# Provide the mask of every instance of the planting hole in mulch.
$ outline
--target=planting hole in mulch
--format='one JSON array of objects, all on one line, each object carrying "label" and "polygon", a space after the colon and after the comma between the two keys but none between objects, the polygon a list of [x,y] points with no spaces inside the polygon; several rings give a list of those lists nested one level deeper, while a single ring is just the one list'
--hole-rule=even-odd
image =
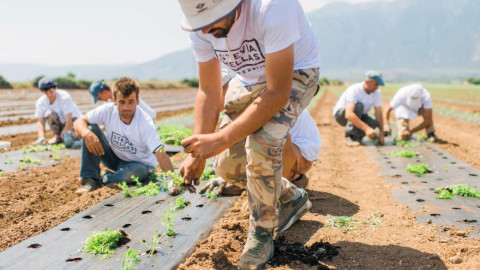
[{"label": "planting hole in mulch", "polygon": [[413,191],[408,191],[408,193],[415,194],[417,192]]},{"label": "planting hole in mulch", "polygon": [[41,244],[35,243],[30,245],[26,248],[30,248],[37,249],[41,247]]},{"label": "planting hole in mulch", "polygon": [[415,201],[420,202],[424,202],[426,200],[422,199],[418,199]]},{"label": "planting hole in mulch", "polygon": [[156,201],[156,204],[161,204],[165,202],[165,200],[160,200]]},{"label": "planting hole in mulch", "polygon": [[435,217],[437,217],[441,215],[437,213],[433,213],[429,215]]},{"label": "planting hole in mulch", "polygon": [[131,224],[126,224],[121,227],[123,228],[127,228],[131,226]]},{"label": "planting hole in mulch", "polygon": [[106,204],[103,206],[108,207],[113,207],[115,205],[111,204]]},{"label": "planting hole in mulch", "polygon": [[335,256],[339,254],[339,246],[334,246],[327,242],[317,242],[313,243],[309,248],[300,243],[286,243],[284,237],[280,235],[274,242],[274,257],[269,261],[269,265],[274,266],[286,265],[294,261],[300,261],[311,266],[318,266],[318,269],[330,269],[324,265],[319,262],[325,260],[331,260]]},{"label": "planting hole in mulch", "polygon": [[460,220],[460,222],[471,224],[472,223],[477,223],[477,220],[473,219],[462,219],[464,220]]},{"label": "planting hole in mulch", "polygon": [[401,175],[397,174],[395,175],[393,175],[392,178],[401,178]]},{"label": "planting hole in mulch", "polygon": [[469,173],[470,176],[474,176],[475,177],[479,175],[473,173]]},{"label": "planting hole in mulch", "polygon": [[59,229],[62,231],[70,231],[71,229],[67,227],[65,228]]},{"label": "planting hole in mulch", "polygon": [[193,219],[190,217],[182,217],[181,219],[185,221],[190,221]]},{"label": "planting hole in mulch", "polygon": [[409,183],[407,182],[402,182],[402,184],[407,185]]},{"label": "planting hole in mulch", "polygon": [[148,214],[153,212],[150,210],[146,210],[141,212],[143,214]]},{"label": "planting hole in mulch", "polygon": [[449,158],[444,156],[443,159],[447,159]]},{"label": "planting hole in mulch", "polygon": [[82,260],[82,258],[80,257],[77,257],[73,258],[69,258],[65,261],[69,263],[75,262],[78,262]]},{"label": "planting hole in mulch", "polygon": [[465,167],[463,166],[458,166],[458,169],[465,169]]},{"label": "planting hole in mulch", "polygon": [[119,239],[117,243],[117,248],[122,246],[130,242],[131,240],[129,236],[125,231],[121,230],[120,231],[122,234],[122,238]]},{"label": "planting hole in mulch", "polygon": [[158,251],[157,250],[152,248],[153,249],[149,249],[145,251],[146,254],[153,255],[158,253]]},{"label": "planting hole in mulch", "polygon": [[421,183],[429,183],[426,181],[421,181]]},{"label": "planting hole in mulch", "polygon": [[440,178],[437,178],[437,181],[442,181],[444,179]]},{"label": "planting hole in mulch", "polygon": [[200,205],[196,205],[196,207],[201,208],[205,205],[202,204],[198,204]]},{"label": "planting hole in mulch", "polygon": [[385,162],[388,164],[389,164],[393,163],[390,161]]},{"label": "planting hole in mulch", "polygon": [[394,166],[392,166],[391,169],[396,169],[396,167]]},{"label": "planting hole in mulch", "polygon": [[456,164],[456,162],[450,162],[450,164]]},{"label": "planting hole in mulch", "polygon": [[384,159],[388,160],[389,158],[385,156]]},{"label": "planting hole in mulch", "polygon": [[429,190],[434,191],[436,189],[434,188],[429,188]]},{"label": "planting hole in mulch", "polygon": [[422,161],[417,159],[416,162],[420,162]]},{"label": "planting hole in mulch", "polygon": [[81,217],[84,219],[91,219],[94,217],[90,215],[86,215],[86,216]]},{"label": "planting hole in mulch", "polygon": [[461,210],[461,208],[457,207],[452,207],[452,209],[457,210]]}]

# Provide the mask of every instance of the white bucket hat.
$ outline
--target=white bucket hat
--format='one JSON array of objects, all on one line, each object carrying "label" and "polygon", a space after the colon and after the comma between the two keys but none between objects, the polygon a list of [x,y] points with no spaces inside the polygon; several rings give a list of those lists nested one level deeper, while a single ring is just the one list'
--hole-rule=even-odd
[{"label": "white bucket hat", "polygon": [[229,15],[239,7],[243,0],[178,0],[180,4],[184,14],[184,18],[181,26],[183,30],[194,32],[192,31],[197,31],[212,25],[222,19]]},{"label": "white bucket hat", "polygon": [[410,88],[408,92],[407,100],[406,102],[408,107],[415,109],[419,108],[421,104],[421,99],[423,92],[423,86],[419,84],[413,84]]}]

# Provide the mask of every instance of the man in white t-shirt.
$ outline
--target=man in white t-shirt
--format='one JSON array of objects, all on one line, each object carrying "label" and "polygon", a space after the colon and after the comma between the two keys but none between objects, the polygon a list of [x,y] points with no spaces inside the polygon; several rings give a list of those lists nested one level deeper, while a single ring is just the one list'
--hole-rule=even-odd
[{"label": "man in white t-shirt", "polygon": [[[382,104],[381,91],[378,87],[379,85],[383,86],[384,84],[381,74],[376,71],[368,71],[363,82],[354,84],[347,88],[345,92],[340,97],[333,109],[333,114],[336,120],[340,125],[345,126],[345,143],[349,146],[357,146],[361,144],[362,138],[366,135],[373,140],[377,139],[377,135],[374,128],[378,127],[380,131],[378,137],[378,141],[382,146],[384,143],[384,138],[382,114]],[[371,118],[368,114],[372,106],[375,108],[375,120]]]},{"label": "man in white t-shirt", "polygon": [[[438,140],[435,134],[435,130],[432,117],[432,98],[429,92],[420,84],[412,84],[401,88],[396,92],[393,98],[387,106],[384,112],[384,118],[385,128],[384,128],[386,135],[390,135],[391,129],[388,121],[392,108],[395,112],[395,116],[397,120],[398,138],[402,140],[410,140],[411,135],[425,128],[427,135],[427,139],[432,142],[436,142]],[[422,116],[423,120],[422,122],[410,130],[409,121],[416,118],[418,116]]]},{"label": "man in white t-shirt", "polygon": [[[130,78],[120,78],[113,86],[113,103],[106,103],[89,112],[75,122],[75,131],[83,138],[83,142],[80,175],[82,187],[76,193],[83,193],[88,192],[103,184],[125,182],[129,183],[133,182],[131,177],[135,176],[141,181],[145,180],[155,169],[158,164],[163,171],[173,171],[173,166],[168,156],[161,150],[163,146],[151,117],[138,106],[139,100],[139,84]],[[115,173],[106,173],[100,177],[100,162]],[[103,125],[106,129],[106,136],[98,126]]]},{"label": "man in white t-shirt", "polygon": [[[198,185],[207,158],[218,155],[214,163],[216,173],[228,182],[247,189],[251,223],[246,243],[238,264],[241,269],[263,267],[273,255],[273,230],[283,231],[287,229],[307,211],[312,207],[305,190],[297,188],[282,176],[282,150],[291,127],[319,89],[318,81],[320,62],[318,40],[298,0],[225,0],[211,1],[179,0],[185,16],[182,25],[183,30],[190,31],[191,43],[198,62],[200,87],[196,98],[194,135],[181,142],[189,155],[180,169],[187,183],[192,182]],[[224,105],[226,113],[217,133],[215,129],[219,113],[222,109],[221,62],[235,73],[236,77],[230,82]]]},{"label": "man in white t-shirt", "polygon": [[[93,82],[89,88],[89,92],[93,97],[94,102],[95,104],[98,100],[106,102],[111,102],[112,98],[112,93],[110,87],[106,84],[105,84],[103,80],[98,80],[100,81]],[[154,122],[156,117],[156,112],[150,107],[141,99],[139,99],[139,104],[137,105],[151,117]]]},{"label": "man in white t-shirt", "polygon": [[73,129],[73,122],[82,115],[68,92],[63,90],[57,89],[57,85],[54,80],[48,77],[42,77],[38,83],[38,88],[46,95],[42,95],[36,102],[35,115],[38,119],[37,123],[38,131],[38,139],[33,143],[36,144],[46,143],[45,132],[45,125],[47,122],[54,135],[54,137],[47,141],[48,143],[53,144],[64,142],[66,147],[69,148],[73,146],[77,137]]}]

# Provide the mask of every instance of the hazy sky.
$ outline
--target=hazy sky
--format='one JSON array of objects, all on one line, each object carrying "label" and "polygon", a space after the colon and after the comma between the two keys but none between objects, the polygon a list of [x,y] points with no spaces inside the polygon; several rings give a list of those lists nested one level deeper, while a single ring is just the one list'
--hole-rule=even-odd
[{"label": "hazy sky", "polygon": [[[170,52],[189,47],[188,34],[180,29],[182,14],[177,0],[139,0],[135,1],[119,0],[86,0],[80,1],[58,0],[0,0],[0,14],[0,63],[21,63],[51,65],[106,64],[136,63],[148,61]],[[376,1],[380,0],[300,0],[306,12],[310,12],[331,2],[342,1],[354,3]]]}]

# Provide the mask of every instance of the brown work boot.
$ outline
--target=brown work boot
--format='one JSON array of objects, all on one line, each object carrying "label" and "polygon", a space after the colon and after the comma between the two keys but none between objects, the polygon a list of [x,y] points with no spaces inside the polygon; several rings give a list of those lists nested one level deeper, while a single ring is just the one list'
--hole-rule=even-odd
[{"label": "brown work boot", "polygon": [[85,178],[87,179],[81,179],[81,182],[82,186],[78,189],[76,191],[77,194],[81,194],[89,192],[94,190],[98,187],[97,186],[94,180],[90,178]]},{"label": "brown work boot", "polygon": [[306,176],[305,174],[300,174],[297,178],[291,181],[296,187],[304,189],[308,186],[309,180]]},{"label": "brown work boot", "polygon": [[439,140],[436,136],[434,132],[432,132],[427,135],[427,140],[432,143],[435,143],[439,141]]},{"label": "brown work boot", "polygon": [[264,228],[250,225],[250,226],[246,242],[238,264],[238,268],[242,270],[247,269],[262,269],[268,262],[272,258],[274,253],[273,236],[273,232]]}]

